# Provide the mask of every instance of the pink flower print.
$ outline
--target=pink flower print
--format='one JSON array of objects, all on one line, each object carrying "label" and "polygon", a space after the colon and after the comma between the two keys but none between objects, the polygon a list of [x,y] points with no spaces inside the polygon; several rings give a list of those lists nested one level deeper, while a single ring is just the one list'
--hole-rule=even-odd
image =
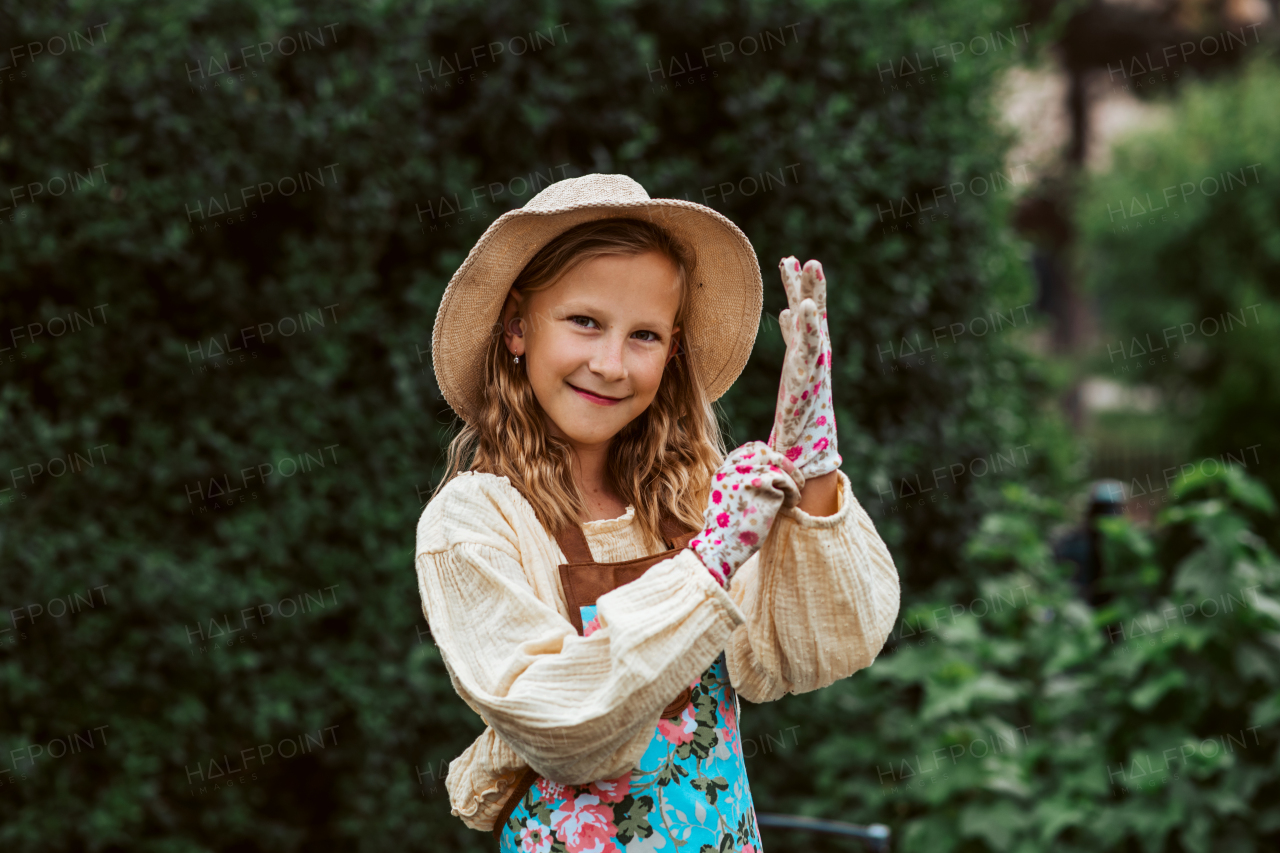
[{"label": "pink flower print", "polygon": [[722,501],[723,495],[721,491],[717,489],[718,490],[713,490],[711,497],[713,503],[718,504]]},{"label": "pink flower print", "polygon": [[629,794],[631,775],[629,771],[614,779],[597,781],[590,784],[589,792],[599,797],[601,802],[608,803],[615,803],[620,802]]},{"label": "pink flower print", "polygon": [[807,400],[807,398],[810,392],[807,390],[800,395],[800,399],[803,400]]},{"label": "pink flower print", "polygon": [[802,446],[796,446],[788,449],[785,453],[787,459],[793,462],[802,454],[803,450]]},{"label": "pink flower print", "polygon": [[661,719],[658,724],[659,732],[668,742],[674,745],[681,745],[692,741],[697,725],[694,716],[694,708],[691,702],[685,708],[676,722],[666,718]]},{"label": "pink flower print", "polygon": [[[762,482],[762,478],[756,477],[752,479],[751,484],[752,486],[757,488],[761,486]],[[776,466],[770,466],[775,468],[776,470]]]},{"label": "pink flower print", "polygon": [[599,614],[590,620],[584,627],[583,637],[588,637],[601,627]]},{"label": "pink flower print", "polygon": [[534,783],[545,802],[549,805],[554,806],[567,796],[568,792],[568,787],[541,777]]},{"label": "pink flower print", "polygon": [[744,464],[734,466],[737,473],[743,474],[748,473],[752,470],[752,466]]},{"label": "pink flower print", "polygon": [[730,517],[729,513],[725,512],[716,516],[716,523],[722,528],[727,527],[730,522]]},{"label": "pink flower print", "polygon": [[612,809],[601,804],[598,796],[590,794],[579,794],[572,803],[566,803],[567,808],[558,809],[552,813],[552,826],[559,837],[564,841],[567,853],[623,853],[613,839],[618,830],[612,821]]},{"label": "pink flower print", "polygon": [[826,355],[825,353],[820,353],[817,359],[816,364],[818,366],[823,366]]},{"label": "pink flower print", "polygon": [[727,701],[723,698],[719,701],[717,710],[719,718],[723,721],[723,725],[717,728],[717,733],[720,737],[720,741],[735,753],[741,755],[741,743],[736,723],[736,717],[732,700]]},{"label": "pink flower print", "polygon": [[716,472],[716,478],[717,482],[722,481],[727,475],[727,473],[721,472]]},{"label": "pink flower print", "polygon": [[741,531],[739,534],[739,540],[745,545],[749,547],[753,547],[757,544],[759,539],[758,534],[753,531]]},{"label": "pink flower print", "polygon": [[534,819],[530,819],[528,824],[521,830],[520,839],[520,848],[523,853],[549,853],[552,842],[551,836],[546,827],[539,823]]},{"label": "pink flower print", "polygon": [[829,445],[829,441],[825,436],[817,441],[814,445],[814,451],[820,451],[825,450]]},{"label": "pink flower print", "polygon": [[820,426],[824,426],[827,422],[827,416],[823,415],[817,418],[814,425]]}]

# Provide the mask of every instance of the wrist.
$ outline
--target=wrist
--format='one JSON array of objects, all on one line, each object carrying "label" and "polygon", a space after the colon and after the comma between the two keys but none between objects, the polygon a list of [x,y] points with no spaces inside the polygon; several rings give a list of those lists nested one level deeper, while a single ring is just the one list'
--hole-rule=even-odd
[{"label": "wrist", "polygon": [[838,492],[840,484],[837,469],[825,474],[807,477],[801,492],[798,508],[809,515],[818,517],[834,515],[838,509]]}]

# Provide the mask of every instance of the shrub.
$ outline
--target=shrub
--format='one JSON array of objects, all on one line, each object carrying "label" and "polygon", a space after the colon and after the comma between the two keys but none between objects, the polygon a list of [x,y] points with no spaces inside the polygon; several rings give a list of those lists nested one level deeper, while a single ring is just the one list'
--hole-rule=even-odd
[{"label": "shrub", "polygon": [[[430,323],[446,282],[491,219],[529,198],[530,183],[593,171],[630,172],[655,195],[691,197],[722,209],[756,242],[768,283],[766,311],[776,316],[785,299],[771,269],[782,254],[821,257],[834,282],[830,313],[839,371],[836,396],[846,467],[869,506],[880,488],[905,503],[901,480],[1022,447],[1021,462],[994,478],[958,473],[946,500],[879,517],[911,592],[957,571],[954,553],[976,523],[991,483],[1054,475],[1057,452],[1037,440],[1039,372],[1013,344],[1031,316],[998,334],[965,333],[909,360],[902,342],[1030,303],[1029,284],[1001,218],[1014,189],[991,190],[1005,141],[989,127],[992,80],[1026,43],[1000,4],[951,0],[925,8],[797,2],[774,4],[271,2],[4,5],[1,45],[53,45],[8,73],[0,92],[0,176],[20,193],[0,226],[0,314],[7,318],[0,414],[7,492],[0,492],[0,596],[25,616],[4,637],[2,754],[92,732],[97,741],[61,758],[39,757],[13,777],[0,839],[7,850],[487,849],[491,842],[450,817],[438,775],[481,728],[453,691],[423,622],[412,567],[413,526],[440,470],[450,417],[431,379]],[[723,406],[737,442],[767,435],[782,353],[781,335],[765,322],[751,365]],[[984,38],[1005,32],[1001,50],[951,61],[923,83],[901,63],[945,40]],[[912,200],[958,181],[974,188],[920,221]],[[769,32],[786,38],[755,57],[719,49]],[[674,68],[715,45],[706,81]],[[73,30],[81,35],[74,52],[51,41]],[[50,602],[71,596],[71,612],[50,616]],[[743,182],[771,174],[769,193]]]}]

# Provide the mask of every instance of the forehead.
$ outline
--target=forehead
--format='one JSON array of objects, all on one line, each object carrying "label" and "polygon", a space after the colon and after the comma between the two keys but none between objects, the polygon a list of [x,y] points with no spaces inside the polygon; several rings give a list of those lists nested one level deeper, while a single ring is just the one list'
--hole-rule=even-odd
[{"label": "forehead", "polygon": [[588,259],[561,277],[552,287],[533,295],[534,300],[544,308],[562,307],[568,309],[579,307],[613,318],[671,325],[679,307],[681,292],[677,268],[671,260],[656,251],[638,255],[606,255]]}]

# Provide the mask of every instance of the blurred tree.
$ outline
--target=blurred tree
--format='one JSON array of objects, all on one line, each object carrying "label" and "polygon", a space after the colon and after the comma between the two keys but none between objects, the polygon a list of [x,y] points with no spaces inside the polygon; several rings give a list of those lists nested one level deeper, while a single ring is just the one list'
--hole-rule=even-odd
[{"label": "blurred tree", "polygon": [[[1272,60],[1261,55],[1242,77],[1190,86],[1160,129],[1134,138],[1117,153],[1114,169],[1094,180],[1076,212],[1084,234],[1084,265],[1108,322],[1107,351],[1098,355],[1098,369],[1119,380],[1154,384],[1164,392],[1166,417],[1183,420],[1194,434],[1191,460],[1246,468],[1274,490],[1280,490],[1280,461],[1270,441],[1280,420],[1280,349],[1275,345],[1280,319],[1280,190],[1270,166],[1280,154],[1280,112],[1275,108],[1280,76]],[[1266,533],[1273,545],[1280,540],[1273,526]]]}]

